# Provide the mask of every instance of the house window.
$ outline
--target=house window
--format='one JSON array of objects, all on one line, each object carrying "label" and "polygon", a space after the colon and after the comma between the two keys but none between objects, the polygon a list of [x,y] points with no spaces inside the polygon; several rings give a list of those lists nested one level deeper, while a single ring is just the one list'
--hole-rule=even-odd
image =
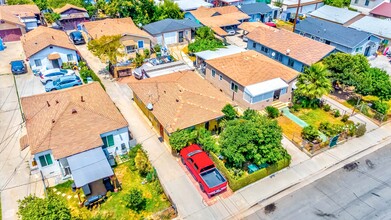
[{"label": "house window", "polygon": [[355,49],[355,52],[358,52],[362,50],[362,47],[359,47]]},{"label": "house window", "polygon": [[114,140],[113,135],[108,135],[110,136],[103,137],[102,140],[104,145],[103,148],[105,148],[110,147],[114,145]]},{"label": "house window", "polygon": [[288,66],[293,67],[294,65],[294,60],[290,58],[289,58],[288,62]]},{"label": "house window", "polygon": [[71,54],[67,54],[67,57],[68,61],[73,61],[73,55]]},{"label": "house window", "polygon": [[238,85],[236,83],[232,82],[231,83],[231,89],[232,91],[237,92],[238,90]]},{"label": "house window", "polygon": [[325,40],[325,44],[330,45],[331,42],[327,40]]},{"label": "house window", "polygon": [[41,165],[41,167],[43,167],[53,164],[53,162],[50,154],[44,154],[46,155],[39,156],[39,160]]},{"label": "house window", "polygon": [[139,49],[144,48],[144,41],[140,40],[139,42],[138,40],[138,47]]},{"label": "house window", "polygon": [[220,81],[221,79],[222,81],[223,77],[220,73],[219,78]]},{"label": "house window", "polygon": [[215,77],[216,73],[216,72],[213,68],[211,71],[212,77]]},{"label": "house window", "polygon": [[127,54],[135,52],[135,46],[133,45],[129,45],[131,46],[126,46],[126,53],[129,53]]},{"label": "house window", "polygon": [[287,88],[282,88],[280,94],[281,95],[287,93]]},{"label": "house window", "polygon": [[256,48],[256,43],[254,41],[252,44],[253,49],[254,48]]},{"label": "house window", "polygon": [[366,0],[365,2],[365,6],[368,6],[369,4],[369,0]]},{"label": "house window", "polygon": [[179,37],[179,41],[180,43],[184,41],[184,37],[183,33],[185,32],[181,31],[179,32],[178,33]]},{"label": "house window", "polygon": [[269,48],[262,46],[261,47],[261,51],[266,52],[264,53],[268,53],[269,49]]},{"label": "house window", "polygon": [[37,67],[40,66],[42,66],[41,60],[39,59],[35,59],[34,62]]}]

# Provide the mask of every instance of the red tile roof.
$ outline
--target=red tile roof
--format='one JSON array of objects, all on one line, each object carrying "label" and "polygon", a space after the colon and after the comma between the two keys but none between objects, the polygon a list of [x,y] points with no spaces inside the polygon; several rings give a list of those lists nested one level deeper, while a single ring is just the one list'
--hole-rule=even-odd
[{"label": "red tile roof", "polygon": [[391,3],[385,2],[379,5],[379,6],[375,8],[371,11],[369,12],[372,14],[385,17],[391,18]]}]

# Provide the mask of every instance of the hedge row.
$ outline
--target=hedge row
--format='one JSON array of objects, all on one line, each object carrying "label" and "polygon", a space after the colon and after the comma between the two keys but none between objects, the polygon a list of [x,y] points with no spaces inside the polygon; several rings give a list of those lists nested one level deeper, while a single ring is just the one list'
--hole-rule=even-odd
[{"label": "hedge row", "polygon": [[225,166],[224,164],[214,153],[210,152],[211,159],[214,161],[216,167],[221,171],[228,181],[228,183],[230,187],[233,191],[235,191],[246,186],[255,182],[263,178],[284,168],[289,166],[290,162],[288,159],[284,159],[279,161],[275,164],[268,166],[270,167],[260,169],[251,174],[248,175],[240,178],[241,179],[234,179],[231,175],[231,174]]}]

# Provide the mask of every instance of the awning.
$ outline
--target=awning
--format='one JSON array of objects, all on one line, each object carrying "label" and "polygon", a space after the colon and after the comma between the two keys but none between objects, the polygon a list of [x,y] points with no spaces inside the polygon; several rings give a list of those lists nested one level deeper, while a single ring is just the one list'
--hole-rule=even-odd
[{"label": "awning", "polygon": [[61,58],[59,54],[57,53],[51,53],[53,54],[49,54],[48,57],[49,60],[53,60],[60,59]]},{"label": "awning", "polygon": [[114,174],[110,165],[101,147],[100,147],[90,150],[68,157],[67,160],[71,170],[72,176],[74,180],[76,187],[81,187],[87,184],[113,175]]},{"label": "awning", "polygon": [[130,46],[137,45],[135,41],[131,40],[126,40],[122,41],[122,44],[125,46]]},{"label": "awning", "polygon": [[248,86],[245,87],[245,92],[253,97],[270,92],[280,89],[288,87],[289,85],[284,81],[280,78],[276,78],[271,80],[270,80],[255,84]]}]

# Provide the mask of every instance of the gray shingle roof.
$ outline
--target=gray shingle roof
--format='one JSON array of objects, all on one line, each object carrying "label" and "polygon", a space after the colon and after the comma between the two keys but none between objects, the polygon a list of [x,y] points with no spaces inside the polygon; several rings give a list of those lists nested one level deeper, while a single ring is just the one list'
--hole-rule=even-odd
[{"label": "gray shingle roof", "polygon": [[177,19],[165,19],[160,21],[159,21],[143,26],[143,29],[150,34],[153,35],[175,31],[180,30],[192,28],[197,28],[202,26],[191,20],[187,19],[175,20]]},{"label": "gray shingle roof", "polygon": [[258,3],[245,4],[238,7],[241,11],[249,15],[253,14],[257,14],[258,13],[263,14],[268,13],[272,11],[272,8],[267,5],[266,3],[262,2],[256,2]]},{"label": "gray shingle roof", "polygon": [[340,8],[327,5],[325,5],[310,13],[311,16],[315,17],[334,22],[340,24],[344,24],[350,20],[360,15],[360,13],[343,8]]},{"label": "gray shingle roof", "polygon": [[372,34],[362,31],[360,31],[337,24],[319,19],[309,17],[304,20],[300,21],[296,26],[296,31],[294,32],[301,33],[299,32],[307,33],[338,44],[352,48],[372,35]]}]

